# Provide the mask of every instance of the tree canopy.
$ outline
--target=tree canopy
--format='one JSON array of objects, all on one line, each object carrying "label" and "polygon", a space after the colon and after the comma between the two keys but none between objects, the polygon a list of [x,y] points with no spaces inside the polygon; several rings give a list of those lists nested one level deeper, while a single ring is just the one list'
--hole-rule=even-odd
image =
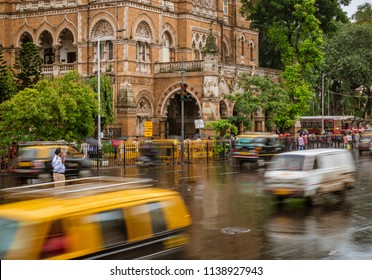
[{"label": "tree canopy", "polygon": [[[283,54],[282,49],[278,48],[278,43],[281,45],[286,44],[295,49],[298,41],[301,37],[311,37],[310,30],[303,24],[307,17],[299,17],[299,10],[298,6],[304,6],[308,10],[310,4],[314,10],[313,15],[318,20],[318,28],[325,34],[330,34],[336,31],[336,22],[349,22],[345,12],[341,8],[341,4],[348,5],[352,0],[318,0],[309,2],[308,0],[241,0],[243,5],[240,12],[244,16],[251,21],[251,27],[258,30],[260,35],[259,54],[260,66],[279,69],[284,69],[284,64],[282,58]],[[278,31],[286,36],[275,36]]]},{"label": "tree canopy", "polygon": [[42,64],[38,49],[36,45],[31,42],[26,42],[22,47],[17,55],[16,60],[14,67],[16,70],[15,76],[19,90],[27,88],[32,88],[41,78],[42,68]]},{"label": "tree canopy", "polygon": [[40,81],[32,88],[26,88],[18,93],[11,99],[0,104],[0,139],[7,144],[16,139],[21,140],[54,140],[79,141],[90,135],[92,135],[94,131],[95,120],[97,115],[97,95],[76,72],[71,72],[62,77],[52,80],[45,79]]},{"label": "tree canopy", "polygon": [[327,79],[331,80],[330,86],[333,93],[334,102],[333,111],[336,115],[345,113],[352,114],[359,111],[359,116],[363,118],[366,114],[371,115],[372,81],[372,25],[346,24],[340,26],[339,31],[327,40],[327,44],[325,49],[326,53],[326,66],[325,73],[327,73]]},{"label": "tree canopy", "polygon": [[11,98],[15,93],[17,90],[17,88],[15,83],[10,69],[7,65],[4,58],[4,53],[3,49],[0,48],[0,103]]}]

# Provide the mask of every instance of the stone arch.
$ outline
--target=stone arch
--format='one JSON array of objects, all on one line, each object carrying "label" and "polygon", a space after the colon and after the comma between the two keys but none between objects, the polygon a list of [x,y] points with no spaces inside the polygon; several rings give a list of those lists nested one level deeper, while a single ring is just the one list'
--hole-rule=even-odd
[{"label": "stone arch", "polygon": [[66,34],[67,33],[71,33],[72,37],[72,44],[76,44],[76,35],[68,28],[64,28],[59,31],[61,32],[58,32],[57,41],[57,45],[61,46],[63,42],[62,41]]},{"label": "stone arch", "polygon": [[[48,45],[49,43],[51,48],[52,47],[54,43],[54,39],[53,32],[48,28],[44,28],[46,29],[39,30],[41,31],[37,33],[36,38],[37,38],[35,43],[38,47],[43,48],[42,43],[43,43],[43,39],[48,38]],[[50,40],[51,38],[51,42]]]},{"label": "stone arch", "polygon": [[136,27],[134,34],[134,39],[137,41],[142,41],[150,43],[152,43],[154,39],[152,30],[149,24],[145,21],[140,21]]},{"label": "stone arch", "polygon": [[99,36],[106,40],[111,38],[111,40],[116,38],[115,30],[117,30],[114,28],[115,24],[112,21],[105,17],[100,17],[93,21],[89,34],[91,34],[90,38],[95,39]]},{"label": "stone arch", "polygon": [[137,94],[135,99],[137,107],[137,116],[144,117],[152,117],[154,114],[154,110],[153,103],[149,97],[149,92],[146,90],[142,90],[141,92]]},{"label": "stone arch", "polygon": [[[142,39],[147,42],[149,43],[153,43],[154,42],[154,38],[158,38],[157,37],[154,30],[155,30],[155,26],[152,21],[146,14],[143,14],[138,17],[136,21],[133,22],[130,33],[130,38],[135,40]],[[149,32],[148,34],[148,38],[145,38],[145,34],[141,34],[137,33],[141,28],[146,27]]]},{"label": "stone arch", "polygon": [[220,116],[222,119],[226,118],[230,115],[229,112],[229,106],[226,100],[222,99],[223,100],[220,100],[219,106],[220,112]]},{"label": "stone arch", "polygon": [[223,44],[221,48],[223,48],[223,54],[222,61],[227,64],[230,63],[231,58],[232,54],[230,44],[228,38],[224,36],[222,44]]},{"label": "stone arch", "polygon": [[176,45],[176,43],[178,39],[176,30],[173,27],[173,26],[168,23],[165,23],[163,26],[163,35],[166,32],[168,32],[173,42],[173,46],[175,47]]},{"label": "stone arch", "polygon": [[[169,103],[170,98],[172,98],[179,92],[180,88],[180,83],[174,83],[174,84],[170,86],[165,90],[163,92],[160,97],[157,105],[156,108],[155,114],[158,116],[166,118],[167,116],[167,107]],[[188,85],[187,91],[196,101],[196,103],[199,108],[200,115],[201,113],[202,115],[201,94],[197,91],[195,89],[192,85]]]},{"label": "stone arch", "polygon": [[63,36],[67,29],[68,30],[72,33],[73,39],[72,44],[76,45],[78,44],[76,27],[70,23],[68,21],[67,23],[62,25],[58,28],[56,40],[57,40],[57,45],[60,45],[61,41],[60,43],[61,36],[62,38]]},{"label": "stone arch", "polygon": [[22,47],[23,44],[29,42],[34,42],[34,39],[30,33],[31,32],[29,32],[25,30],[24,32],[23,30],[21,34],[17,36],[18,38],[16,46],[18,47]]}]

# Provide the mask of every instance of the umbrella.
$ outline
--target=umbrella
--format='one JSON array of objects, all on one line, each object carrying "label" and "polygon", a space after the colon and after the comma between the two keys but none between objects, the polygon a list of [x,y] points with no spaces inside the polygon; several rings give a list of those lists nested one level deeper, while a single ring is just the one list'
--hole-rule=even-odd
[{"label": "umbrella", "polygon": [[127,141],[128,139],[128,137],[124,136],[120,136],[122,137],[119,137],[111,141],[111,142],[114,147],[118,147],[121,143],[123,141]]},{"label": "umbrella", "polygon": [[98,140],[94,138],[90,137],[89,137],[85,139],[85,141],[87,144],[94,145],[98,145]]},{"label": "umbrella", "polygon": [[309,134],[308,130],[306,129],[301,129],[296,132],[298,133],[304,133]]}]

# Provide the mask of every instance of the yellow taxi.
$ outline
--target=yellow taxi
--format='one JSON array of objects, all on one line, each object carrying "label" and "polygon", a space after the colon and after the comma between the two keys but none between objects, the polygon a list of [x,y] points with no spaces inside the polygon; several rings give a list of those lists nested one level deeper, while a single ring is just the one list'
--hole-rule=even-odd
[{"label": "yellow taxi", "polygon": [[121,178],[117,177],[91,177],[65,181],[65,187],[54,187],[53,183],[36,184],[5,189],[2,190],[2,200],[6,203],[0,206],[0,259],[47,259],[51,260],[64,259],[150,259],[173,258],[183,252],[184,247],[189,242],[188,228],[191,224],[191,218],[182,198],[179,193],[168,189],[154,188],[150,179]]}]

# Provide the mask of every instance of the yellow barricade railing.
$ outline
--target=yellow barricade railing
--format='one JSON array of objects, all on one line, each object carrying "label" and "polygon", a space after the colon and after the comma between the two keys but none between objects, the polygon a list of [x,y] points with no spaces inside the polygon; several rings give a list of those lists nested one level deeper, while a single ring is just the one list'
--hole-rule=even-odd
[{"label": "yellow barricade railing", "polygon": [[158,151],[158,157],[164,162],[169,163],[174,162],[178,162],[180,157],[181,152],[180,151],[180,144],[178,140],[174,139],[164,139],[162,140],[153,140],[152,142],[153,148],[157,149]]}]

